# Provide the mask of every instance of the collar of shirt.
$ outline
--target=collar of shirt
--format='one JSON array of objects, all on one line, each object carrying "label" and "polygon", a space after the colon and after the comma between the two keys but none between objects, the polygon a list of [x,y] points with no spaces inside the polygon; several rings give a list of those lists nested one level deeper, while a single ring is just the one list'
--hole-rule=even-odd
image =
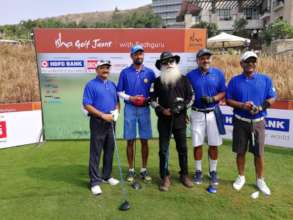
[{"label": "collar of shirt", "polygon": [[211,69],[210,67],[209,67],[207,72],[203,72],[201,68],[198,68],[198,72],[202,75],[205,76],[209,74]]},{"label": "collar of shirt", "polygon": [[242,77],[242,78],[246,80],[255,79],[257,75],[257,72],[253,72],[250,76],[247,76],[243,71],[241,75]]},{"label": "collar of shirt", "polygon": [[137,73],[143,72],[145,69],[144,65],[142,63],[142,66],[140,70],[138,71],[134,66],[134,65],[133,63],[130,67],[131,69]]},{"label": "collar of shirt", "polygon": [[96,76],[96,79],[97,81],[102,83],[105,84],[109,81],[106,79],[105,80],[98,76]]}]

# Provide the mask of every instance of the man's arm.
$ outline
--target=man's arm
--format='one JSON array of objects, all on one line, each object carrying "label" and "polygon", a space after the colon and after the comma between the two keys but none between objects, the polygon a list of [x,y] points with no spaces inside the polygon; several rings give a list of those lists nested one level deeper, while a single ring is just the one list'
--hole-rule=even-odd
[{"label": "man's arm", "polygon": [[112,114],[106,114],[98,110],[94,107],[91,105],[85,105],[84,108],[88,111],[90,115],[98,117],[106,121],[111,122],[113,119]]}]

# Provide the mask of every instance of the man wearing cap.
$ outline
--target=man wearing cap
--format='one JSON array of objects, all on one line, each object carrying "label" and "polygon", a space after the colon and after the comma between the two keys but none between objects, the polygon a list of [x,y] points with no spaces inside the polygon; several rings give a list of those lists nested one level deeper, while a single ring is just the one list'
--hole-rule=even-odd
[{"label": "man wearing cap", "polygon": [[[114,138],[113,134],[114,124],[113,120],[117,120],[118,114],[118,98],[115,84],[108,79],[111,65],[110,61],[98,61],[96,69],[97,74],[96,78],[89,81],[84,88],[83,99],[83,105],[85,109],[90,117],[90,148],[89,169],[90,185],[92,194],[96,195],[100,195],[102,191],[99,185],[103,182],[108,183],[111,185],[116,185],[120,182],[112,177],[111,177],[113,157],[114,147]],[[103,168],[101,173],[99,170],[100,158],[102,150],[104,151],[103,160]]]},{"label": "man wearing cap", "polygon": [[181,74],[177,64],[179,63],[180,59],[179,55],[174,55],[170,52],[163,52],[160,57],[156,62],[156,67],[161,71],[160,76],[154,81],[154,88],[151,94],[151,105],[155,110],[158,117],[159,146],[160,172],[161,182],[159,188],[162,191],[168,191],[171,183],[170,179],[170,175],[168,167],[169,157],[169,148],[171,136],[173,133],[176,144],[180,168],[180,180],[185,187],[192,187],[193,183],[188,176],[188,167],[187,152],[186,133],[187,109],[189,105],[191,106],[193,95],[191,86],[186,77]]},{"label": "man wearing cap", "polygon": [[141,178],[147,181],[151,181],[151,178],[147,169],[148,151],[148,141],[152,136],[151,126],[150,111],[147,101],[149,97],[149,92],[151,85],[156,78],[153,70],[144,66],[143,64],[144,58],[144,48],[140,45],[135,45],[131,48],[131,52],[130,56],[133,62],[130,66],[121,71],[117,87],[118,95],[125,101],[124,116],[124,137],[127,141],[127,156],[129,169],[127,175],[127,181],[131,182],[134,181],[135,173],[133,161],[135,154],[133,147],[137,136],[137,126],[138,124],[139,135],[141,143],[142,162],[142,166],[140,173]]},{"label": "man wearing cap", "polygon": [[192,86],[195,96],[195,100],[192,106],[191,116],[192,142],[194,149],[195,171],[193,181],[197,184],[202,184],[202,161],[203,153],[202,146],[204,143],[205,136],[207,136],[207,143],[209,147],[208,153],[209,157],[209,169],[210,181],[212,185],[218,185],[217,168],[218,148],[222,143],[222,139],[215,111],[220,112],[218,104],[225,96],[226,88],[224,74],[220,69],[210,66],[211,62],[212,54],[208,49],[200,49],[196,56],[198,67],[187,74],[187,76]]},{"label": "man wearing cap", "polygon": [[267,114],[267,109],[274,103],[276,96],[276,92],[271,79],[267,76],[256,71],[258,57],[253,51],[246,51],[241,57],[240,62],[243,72],[239,75],[233,77],[229,82],[226,97],[227,104],[234,108],[233,115],[233,142],[232,147],[237,156],[236,161],[239,175],[233,184],[233,188],[238,191],[244,186],[245,182],[244,167],[245,169],[245,155],[248,147],[250,152],[254,154],[254,160],[256,176],[256,185],[260,191],[267,195],[271,195],[271,192],[264,180],[264,151],[265,129],[265,122],[264,118]]}]

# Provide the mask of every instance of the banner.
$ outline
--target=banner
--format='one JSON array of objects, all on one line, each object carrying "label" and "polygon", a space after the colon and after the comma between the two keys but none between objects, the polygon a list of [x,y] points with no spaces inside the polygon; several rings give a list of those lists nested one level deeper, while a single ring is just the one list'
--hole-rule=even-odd
[{"label": "banner", "polygon": [[[292,126],[293,116],[293,110],[277,109],[268,109],[268,116],[265,118],[266,122],[265,140],[265,144],[270,145],[276,146],[293,148],[293,130]],[[220,106],[225,118],[225,122],[226,134],[223,138],[232,140],[232,133],[233,129],[232,122],[232,117],[233,115],[232,108],[227,106]]]},{"label": "banner", "polygon": [[32,103],[28,103],[6,104],[0,104],[0,149],[5,148],[22,145],[36,143],[42,141],[42,117],[41,106],[40,102],[36,102]]},{"label": "banner", "polygon": [[[163,51],[171,51],[181,57],[179,67],[183,74],[196,67],[195,58],[195,52],[200,49],[206,47],[206,30],[202,29],[35,29],[34,32],[39,74],[44,122],[45,139],[82,139],[89,138],[89,125],[88,118],[82,115],[82,100],[83,88],[88,81],[96,76],[95,67],[98,60],[110,60],[112,64],[110,79],[117,83],[121,70],[132,63],[130,56],[130,48],[135,44],[141,44],[145,50],[145,56],[144,65],[153,69],[158,75],[158,71],[155,67],[155,62]],[[123,119],[123,109],[117,124],[117,137],[122,139]],[[156,121],[156,117],[152,111],[152,124],[154,137],[157,137]]]}]

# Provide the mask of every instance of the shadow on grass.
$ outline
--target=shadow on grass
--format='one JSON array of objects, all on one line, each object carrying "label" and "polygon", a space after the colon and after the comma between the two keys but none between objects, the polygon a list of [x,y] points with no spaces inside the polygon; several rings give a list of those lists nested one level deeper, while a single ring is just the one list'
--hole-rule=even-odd
[{"label": "shadow on grass", "polygon": [[[53,165],[45,168],[31,168],[27,169],[27,172],[28,176],[39,180],[55,182],[62,182],[84,188],[85,187],[89,188],[88,166],[84,165],[66,165],[61,166]],[[118,168],[117,166],[113,166],[112,174],[115,175],[115,178],[120,179]],[[125,176],[126,172],[123,172],[123,177],[125,181]],[[123,171],[128,169],[127,168],[122,166]]]},{"label": "shadow on grass", "polygon": [[27,175],[31,177],[37,179],[46,181],[59,182],[69,183],[69,184],[84,188],[84,187],[88,187],[88,175],[87,177],[88,170],[87,166],[83,165],[70,165],[62,166],[52,165],[54,166],[49,166],[45,168],[31,168],[27,169]]},{"label": "shadow on grass", "polygon": [[265,152],[274,153],[272,154],[288,155],[293,156],[293,150],[291,149],[278,147],[266,146],[265,148]]}]

